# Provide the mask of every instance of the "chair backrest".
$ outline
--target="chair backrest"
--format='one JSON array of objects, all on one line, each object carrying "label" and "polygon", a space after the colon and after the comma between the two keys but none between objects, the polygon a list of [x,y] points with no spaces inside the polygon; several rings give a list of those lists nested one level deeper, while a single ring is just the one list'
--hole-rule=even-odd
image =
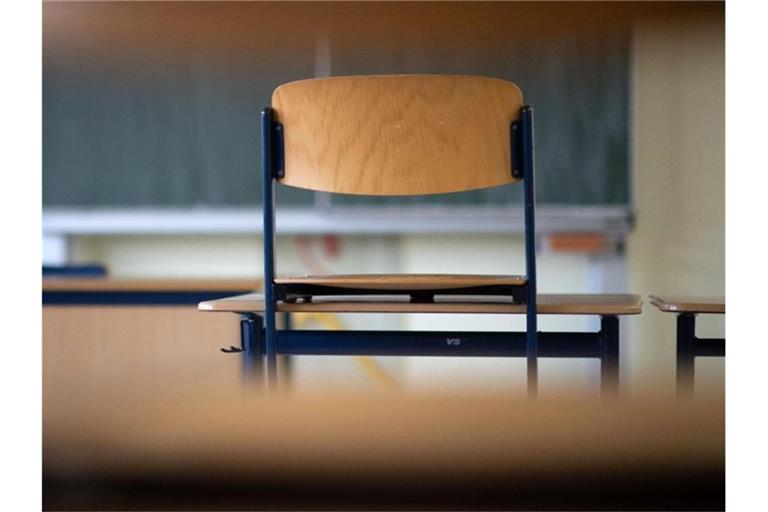
[{"label": "chair backrest", "polygon": [[486,77],[441,75],[377,75],[311,79],[284,84],[273,91],[272,104],[277,121],[283,124],[284,152],[284,176],[279,183],[319,191],[363,195],[421,195],[465,191],[518,182],[512,173],[510,124],[519,119],[523,100],[521,90],[514,83]]}]

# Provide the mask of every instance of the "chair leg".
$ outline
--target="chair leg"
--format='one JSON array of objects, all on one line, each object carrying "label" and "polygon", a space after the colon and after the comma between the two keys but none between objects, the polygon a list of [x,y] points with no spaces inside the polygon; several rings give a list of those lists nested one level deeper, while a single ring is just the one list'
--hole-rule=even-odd
[{"label": "chair leg", "polygon": [[618,395],[619,389],[619,321],[617,316],[601,316],[601,342],[602,346],[601,365],[601,391],[603,397],[613,397]]},{"label": "chair leg", "polygon": [[265,340],[267,375],[267,383],[270,388],[274,388],[277,383],[278,374],[277,361],[277,352],[276,348],[277,342],[277,332],[275,318],[274,306],[271,307],[267,306],[267,312],[265,320]]},{"label": "chair leg", "polygon": [[528,394],[529,398],[536,398],[538,391],[537,303],[537,289],[535,229],[535,188],[533,138],[533,109],[529,106],[525,106],[521,109],[520,126],[520,146],[518,146],[522,157],[524,196],[525,243],[527,286],[526,330],[527,334],[526,352],[527,358],[527,380]]},{"label": "chair leg", "polygon": [[680,397],[689,397],[693,395],[694,388],[695,368],[695,356],[694,347],[696,339],[695,334],[695,315],[691,313],[678,314],[677,321],[677,336],[676,373],[677,395]]},{"label": "chair leg", "polygon": [[265,323],[265,345],[267,361],[267,378],[270,388],[274,388],[277,382],[277,342],[275,285],[274,281],[275,271],[275,252],[274,245],[275,223],[274,198],[275,159],[273,154],[275,147],[273,139],[273,133],[276,127],[274,122],[272,109],[268,107],[262,111],[261,122],[261,142],[263,181],[263,226],[264,248],[264,283],[265,305],[264,319]]},{"label": "chair leg", "polygon": [[535,398],[538,394],[538,367],[537,332],[536,314],[529,313],[528,317],[527,326],[527,388],[529,398]]}]

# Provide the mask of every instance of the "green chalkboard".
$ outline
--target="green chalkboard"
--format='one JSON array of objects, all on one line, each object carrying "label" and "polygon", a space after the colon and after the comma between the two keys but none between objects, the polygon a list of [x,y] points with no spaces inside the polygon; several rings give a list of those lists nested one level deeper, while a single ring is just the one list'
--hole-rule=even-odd
[{"label": "green chalkboard", "polygon": [[[313,76],[317,66],[318,36],[327,38],[332,75],[391,73],[450,73],[494,76],[516,82],[535,111],[538,201],[547,205],[623,205],[629,203],[628,125],[629,83],[629,24],[620,20],[581,20],[576,28],[554,30],[548,11],[488,3],[471,7],[421,4],[397,8],[356,4],[335,4],[333,9],[306,11],[298,21],[294,7],[269,6],[269,17],[289,46],[280,45],[272,33],[257,29],[247,33],[249,51],[233,56],[216,44],[207,51],[190,52],[167,44],[156,51],[150,46],[139,51],[118,52],[105,41],[105,51],[66,46],[61,41],[44,37],[43,102],[43,206],[82,207],[226,207],[253,206],[260,202],[259,110],[268,105],[272,90],[281,83]],[[401,205],[405,204],[492,205],[520,201],[520,187],[511,186],[470,193],[423,197],[370,198],[332,195],[331,205]],[[305,208],[316,203],[313,192],[278,186],[278,202]],[[252,4],[234,8],[232,22],[257,18],[267,7]],[[293,23],[275,23],[282,16]],[[520,21],[521,11],[527,13],[525,24]]]}]

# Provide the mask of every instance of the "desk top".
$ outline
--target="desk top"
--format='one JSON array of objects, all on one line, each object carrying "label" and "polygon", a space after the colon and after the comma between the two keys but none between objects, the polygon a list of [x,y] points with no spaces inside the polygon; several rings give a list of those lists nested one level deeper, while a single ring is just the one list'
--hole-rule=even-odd
[{"label": "desk top", "polygon": [[722,297],[691,297],[663,295],[665,296],[649,295],[650,302],[662,312],[685,313],[725,313],[725,299]]},{"label": "desk top", "polygon": [[234,293],[252,290],[257,290],[261,288],[261,279],[254,278],[244,279],[185,279],[181,278],[167,279],[148,278],[134,279],[112,278],[43,278],[43,292],[120,292],[153,291],[161,292],[170,291],[210,291],[225,292],[230,291]]},{"label": "desk top", "polygon": [[[510,297],[501,297],[437,296],[435,303],[410,303],[407,297],[391,296],[359,297],[342,297],[315,297],[311,303],[287,303],[279,302],[277,308],[278,312],[346,312],[369,313],[472,313],[495,314],[525,314],[527,306],[513,303]],[[641,314],[642,309],[642,301],[639,295],[617,294],[540,294],[538,298],[538,314],[623,315]],[[264,312],[264,299],[262,294],[253,293],[214,300],[201,302],[198,307],[199,311],[220,312]]]},{"label": "desk top", "polygon": [[[161,499],[195,497],[178,508],[222,509],[232,500],[241,499],[239,508],[306,509],[322,503],[332,509],[402,508],[445,509],[460,503],[463,508],[476,508],[479,502],[491,509],[558,509],[594,509],[584,504],[594,498],[607,509],[623,509],[617,498],[636,505],[642,496],[659,500],[641,508],[655,510],[665,501],[665,492],[685,493],[688,502],[714,490],[718,501],[724,470],[724,413],[722,403],[633,400],[601,401],[597,399],[517,399],[507,393],[423,395],[385,394],[340,395],[329,390],[313,395],[295,394],[271,400],[258,391],[232,393],[232,389],[211,388],[192,392],[165,392],[128,402],[117,395],[101,407],[83,407],[77,395],[71,403],[50,404],[44,425],[45,476],[81,477],[82,481],[125,481],[121,491],[137,493],[136,482],[158,482]],[[574,487],[590,480],[604,485],[588,485],[573,495]],[[77,406],[79,415],[56,415]],[[183,489],[169,482],[190,482]],[[696,481],[697,488],[682,487]]]}]

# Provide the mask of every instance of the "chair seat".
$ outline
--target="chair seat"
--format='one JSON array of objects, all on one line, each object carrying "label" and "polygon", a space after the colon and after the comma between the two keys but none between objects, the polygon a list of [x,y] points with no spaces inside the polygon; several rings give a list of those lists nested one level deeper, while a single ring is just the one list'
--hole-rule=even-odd
[{"label": "chair seat", "polygon": [[284,277],[277,277],[274,281],[278,284],[294,284],[328,286],[343,288],[357,288],[369,290],[397,291],[422,290],[437,290],[457,288],[467,288],[487,286],[518,286],[526,284],[527,280],[524,276],[507,275],[464,275],[442,274],[351,274],[347,275],[327,275]]},{"label": "chair seat", "polygon": [[338,275],[283,277],[275,279],[277,298],[288,302],[298,300],[310,300],[316,296],[351,295],[409,295],[413,301],[433,301],[436,294],[447,295],[506,295],[514,297],[519,302],[523,300],[527,281],[524,276],[495,275],[412,274],[353,274],[351,275]]}]

